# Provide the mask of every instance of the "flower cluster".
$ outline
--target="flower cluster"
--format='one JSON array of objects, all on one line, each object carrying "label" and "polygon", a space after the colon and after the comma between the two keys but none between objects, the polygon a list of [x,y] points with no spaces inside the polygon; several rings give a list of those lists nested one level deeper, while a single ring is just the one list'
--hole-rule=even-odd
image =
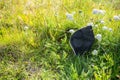
[{"label": "flower cluster", "polygon": [[93,9],[92,13],[95,14],[100,14],[104,15],[106,13],[105,10]]},{"label": "flower cluster", "polygon": [[[105,25],[105,21],[102,19],[98,22],[100,23],[96,23],[92,21],[88,23],[87,22],[87,26],[92,26],[97,28],[98,26],[99,28],[99,24],[102,24],[103,25],[102,30],[104,31],[108,31],[112,32],[113,31],[112,28],[110,28]],[[95,14],[99,14],[103,15],[107,12],[105,10],[93,9],[92,13]],[[74,21],[74,16],[75,12],[71,13],[66,13],[66,18],[71,21]],[[102,40],[102,34],[96,34],[95,37],[98,41],[99,42],[103,41]],[[92,51],[92,55],[98,55],[98,49],[97,51],[96,49]],[[120,16],[117,16],[117,15],[112,18],[117,21],[120,20]],[[76,30],[71,29],[70,28],[69,33],[73,34],[75,31]],[[78,12],[80,13],[83,11]]]},{"label": "flower cluster", "polygon": [[67,12],[66,15],[67,19],[73,21],[74,19],[74,17],[73,17],[75,13],[76,12],[70,13]]},{"label": "flower cluster", "polygon": [[108,28],[107,26],[103,26],[102,29],[105,30],[112,31],[112,28]]},{"label": "flower cluster", "polygon": [[118,20],[120,20],[120,16],[115,15],[113,18],[113,19],[117,21]]}]

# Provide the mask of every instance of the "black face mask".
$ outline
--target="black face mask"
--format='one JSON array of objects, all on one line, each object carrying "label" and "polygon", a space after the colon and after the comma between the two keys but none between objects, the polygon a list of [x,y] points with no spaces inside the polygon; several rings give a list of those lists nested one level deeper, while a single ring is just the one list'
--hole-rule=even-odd
[{"label": "black face mask", "polygon": [[93,44],[95,40],[94,35],[92,28],[92,26],[89,26],[85,27],[79,30],[74,33],[73,34],[70,39],[70,44],[73,50],[76,55],[81,54],[81,55],[85,52],[90,50],[92,46],[92,44]]}]

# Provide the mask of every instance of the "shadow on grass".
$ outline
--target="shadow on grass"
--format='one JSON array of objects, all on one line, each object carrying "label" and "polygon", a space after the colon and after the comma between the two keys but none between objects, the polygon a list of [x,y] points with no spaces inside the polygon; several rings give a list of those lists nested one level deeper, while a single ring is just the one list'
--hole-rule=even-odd
[{"label": "shadow on grass", "polygon": [[15,62],[18,61],[19,58],[22,57],[22,51],[20,51],[17,45],[13,44],[7,44],[9,45],[0,46],[0,61],[5,60],[11,61]]}]

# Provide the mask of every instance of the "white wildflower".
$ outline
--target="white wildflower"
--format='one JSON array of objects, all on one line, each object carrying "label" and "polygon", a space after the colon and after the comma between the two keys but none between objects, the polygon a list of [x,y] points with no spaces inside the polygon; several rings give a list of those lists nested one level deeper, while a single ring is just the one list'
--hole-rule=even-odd
[{"label": "white wildflower", "polygon": [[105,14],[105,10],[99,10],[99,14],[105,15],[103,14]]},{"label": "white wildflower", "polygon": [[98,25],[95,25],[95,27],[98,27]]},{"label": "white wildflower", "polygon": [[24,30],[28,30],[28,28],[30,27],[26,26],[25,25]]},{"label": "white wildflower", "polygon": [[102,35],[100,34],[98,34],[94,37],[99,41],[103,40],[102,39]]},{"label": "white wildflower", "polygon": [[114,16],[114,18],[113,16],[114,20],[120,20],[120,17],[118,16]]},{"label": "white wildflower", "polygon": [[93,67],[96,65],[92,64],[90,65]]},{"label": "white wildflower", "polygon": [[93,50],[92,53],[92,55],[98,55],[98,51],[97,50]]},{"label": "white wildflower", "polygon": [[66,15],[67,19],[73,21],[75,19],[73,17],[74,13],[70,14],[71,13],[66,13]]},{"label": "white wildflower", "polygon": [[101,19],[100,23],[103,24],[106,22],[102,20]]},{"label": "white wildflower", "polygon": [[111,32],[112,32],[112,28],[107,29]]},{"label": "white wildflower", "polygon": [[108,27],[107,26],[103,26],[102,29],[104,30],[108,30]]},{"label": "white wildflower", "polygon": [[92,13],[95,14],[100,14],[104,15],[105,14],[105,10],[93,9]]},{"label": "white wildflower", "polygon": [[94,23],[92,22],[88,23],[87,22],[87,26],[94,26]]},{"label": "white wildflower", "polygon": [[71,29],[68,31],[72,34],[76,31],[72,29]]},{"label": "white wildflower", "polygon": [[99,14],[99,10],[97,9],[93,9],[92,13],[95,14]]}]

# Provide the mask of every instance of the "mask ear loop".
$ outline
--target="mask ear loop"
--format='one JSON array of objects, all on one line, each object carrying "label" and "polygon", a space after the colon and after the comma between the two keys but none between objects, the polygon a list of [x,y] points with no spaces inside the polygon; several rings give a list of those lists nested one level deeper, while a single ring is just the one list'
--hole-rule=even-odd
[{"label": "mask ear loop", "polygon": [[[77,55],[77,54],[74,49],[69,39],[70,48],[71,47],[75,55]],[[71,39],[71,38],[70,37],[70,39]]]},{"label": "mask ear loop", "polygon": [[77,54],[73,47],[71,43],[71,39],[72,35],[74,35],[78,30],[74,32],[71,36],[69,42],[70,46],[72,49],[75,55],[78,55],[78,52]]}]

